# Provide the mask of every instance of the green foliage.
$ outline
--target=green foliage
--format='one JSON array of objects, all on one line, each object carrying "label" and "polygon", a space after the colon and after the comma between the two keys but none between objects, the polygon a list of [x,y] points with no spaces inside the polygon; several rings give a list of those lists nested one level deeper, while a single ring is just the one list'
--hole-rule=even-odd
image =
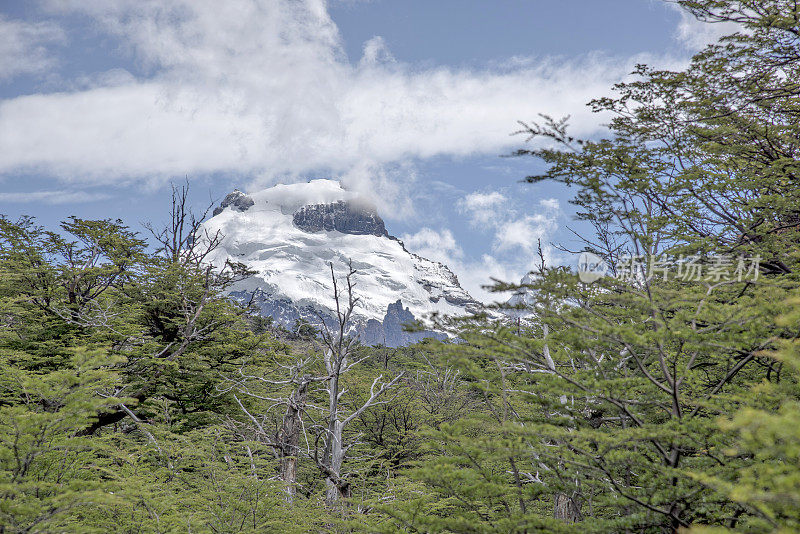
[{"label": "green foliage", "polygon": [[4,370],[3,385],[5,390],[4,403],[0,408],[0,522],[11,532],[45,532],[55,530],[67,522],[70,514],[82,505],[99,505],[114,501],[100,477],[109,468],[103,457],[106,448],[96,440],[75,435],[92,421],[99,409],[115,404],[115,399],[98,395],[97,391],[107,391],[117,378],[110,369],[116,361],[106,352],[76,349],[69,365],[61,369],[43,373],[21,369],[11,365],[5,357],[0,362]]},{"label": "green foliage", "polygon": [[[800,343],[800,189],[798,183],[800,64],[800,11],[789,0],[677,0],[701,20],[737,22],[743,30],[705,49],[681,73],[638,67],[633,81],[616,86],[617,95],[590,103],[612,117],[608,138],[581,141],[568,136],[566,119],[523,126],[523,133],[550,143],[517,151],[550,164],[546,172],[527,181],[550,181],[573,188],[578,215],[593,230],[584,248],[603,257],[615,276],[625,270],[624,255],[643,255],[638,272],[585,285],[569,267],[543,267],[526,287],[498,284],[498,290],[527,290],[534,302],[527,317],[513,325],[481,319],[442,322],[459,338],[451,343],[425,342],[403,349],[361,347],[329,334],[328,353],[319,350],[321,333],[303,322],[290,332],[231,303],[225,291],[249,273],[242,264],[212,268],[206,260],[220,242],[186,211],[186,189],[173,189],[172,219],[164,230],[149,229],[157,244],[155,251],[120,221],[69,219],[54,233],[27,219],[0,222],[0,532],[298,532],[321,531],[414,532],[791,532],[800,530]],[[724,254],[761,262],[757,278],[689,280],[660,275],[660,260],[679,261],[692,254],[707,269]],[[340,466],[332,461],[334,431],[341,437]],[[346,372],[331,375],[332,346]]]},{"label": "green foliage", "polygon": [[[782,340],[778,348],[768,355],[775,360],[778,376],[775,380],[758,383],[744,396],[741,409],[720,419],[720,429],[733,435],[735,439],[728,450],[724,451],[726,457],[739,459],[741,467],[726,477],[712,475],[706,472],[698,472],[693,475],[705,484],[724,493],[733,501],[745,507],[750,513],[737,522],[737,529],[750,532],[794,532],[800,529],[800,388],[800,345],[796,339]],[[795,296],[789,302],[791,311],[778,319],[780,324],[796,329],[800,318],[800,300]]]},{"label": "green foliage", "polygon": [[322,517],[310,500],[289,510],[276,483],[271,481],[274,462],[261,446],[241,443],[220,425],[233,401],[217,389],[223,376],[264,348],[266,337],[252,333],[241,312],[221,292],[233,278],[210,270],[184,256],[146,255],[138,238],[118,223],[72,219],[61,227],[72,239],[37,227],[29,219],[14,223],[0,218],[0,313],[4,326],[0,331],[0,418],[0,532],[181,532],[186,530],[228,532],[309,531]]},{"label": "green foliage", "polygon": [[252,457],[247,453],[245,444],[234,441],[224,428],[213,426],[180,434],[172,433],[156,425],[147,425],[157,441],[157,445],[139,432],[133,432],[130,437],[115,435],[104,440],[115,453],[113,479],[109,483],[118,499],[108,506],[83,508],[76,514],[79,524],[94,525],[100,531],[131,532],[261,532],[268,531],[307,532],[320,525],[323,515],[308,505],[291,508],[284,502],[280,486],[269,478],[275,466],[269,453],[252,443],[248,444]]},{"label": "green foliage", "polygon": [[[533,317],[516,329],[483,324],[455,328],[464,343],[443,348],[444,364],[455,366],[483,401],[481,412],[430,435],[435,448],[416,474],[449,508],[429,512],[412,506],[391,514],[421,529],[462,531],[525,530],[525,512],[541,519],[550,513],[583,530],[656,532],[700,525],[757,530],[794,529],[798,470],[794,435],[786,430],[794,420],[796,388],[787,368],[768,355],[775,351],[786,360],[785,344],[796,338],[796,322],[776,320],[792,309],[783,297],[798,288],[800,206],[796,176],[800,131],[795,120],[800,66],[796,6],[790,2],[679,2],[700,16],[715,20],[737,20],[745,30],[699,53],[684,72],[657,71],[641,65],[636,81],[617,85],[618,96],[593,101],[594,109],[611,113],[611,138],[579,141],[568,135],[566,122],[547,118],[544,126],[523,124],[523,134],[550,139],[546,147],[517,151],[548,162],[550,169],[528,181],[554,181],[575,189],[574,203],[595,234],[586,236],[586,249],[604,258],[614,275],[623,272],[625,255],[642,256],[640,269],[628,277],[608,278],[586,286],[567,268],[542,269],[535,281],[524,288],[500,284],[498,290],[524,289],[534,295]],[[687,280],[660,276],[658,260],[678,261],[693,254],[707,270],[721,254],[761,260],[760,278]]]}]

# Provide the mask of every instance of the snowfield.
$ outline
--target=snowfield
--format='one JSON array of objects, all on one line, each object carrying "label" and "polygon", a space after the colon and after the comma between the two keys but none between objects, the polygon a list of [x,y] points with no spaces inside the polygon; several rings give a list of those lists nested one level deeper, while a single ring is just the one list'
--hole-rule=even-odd
[{"label": "snowfield", "polygon": [[425,259],[407,251],[399,240],[390,236],[344,234],[337,230],[310,232],[302,230],[293,223],[293,215],[304,206],[345,202],[352,206],[369,206],[366,202],[334,180],[314,180],[307,183],[280,185],[258,192],[240,196],[246,199],[242,206],[228,205],[205,223],[203,228],[212,234],[218,231],[224,236],[221,245],[209,259],[217,265],[223,265],[227,259],[242,262],[257,271],[256,275],[236,285],[231,292],[258,292],[273,300],[290,300],[296,307],[309,307],[328,314],[335,309],[329,263],[333,263],[337,277],[343,279],[350,261],[355,270],[355,294],[361,300],[354,313],[355,323],[365,323],[368,319],[383,320],[389,306],[399,299],[417,319],[422,319],[434,312],[447,315],[463,315],[481,310],[481,306],[460,286],[456,277],[445,265]]}]

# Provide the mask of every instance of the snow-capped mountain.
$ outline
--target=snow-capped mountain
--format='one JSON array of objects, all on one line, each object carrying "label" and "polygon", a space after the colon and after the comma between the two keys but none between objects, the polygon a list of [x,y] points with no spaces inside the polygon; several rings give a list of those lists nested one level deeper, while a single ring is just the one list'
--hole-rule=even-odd
[{"label": "snow-capped mountain", "polygon": [[529,286],[539,279],[539,274],[530,272],[523,276],[519,283],[519,287],[505,303],[505,308],[501,310],[504,315],[515,320],[528,319],[535,316],[534,307],[536,303],[536,292]]},{"label": "snow-capped mountain", "polygon": [[406,250],[402,242],[388,234],[383,221],[371,204],[333,180],[313,180],[307,183],[280,185],[252,194],[245,194],[237,190],[227,196],[204,226],[212,234],[218,231],[225,237],[211,260],[220,266],[228,259],[241,262],[258,272],[254,276],[237,284],[232,291],[234,298],[253,301],[263,312],[289,328],[300,318],[319,325],[319,314],[327,321],[333,321],[335,305],[329,263],[333,263],[337,276],[343,277],[350,261],[355,271],[355,295],[361,299],[354,312],[353,328],[365,343],[398,346],[420,339],[423,333],[411,334],[402,331],[401,324],[415,319],[422,319],[435,312],[445,315],[463,315],[480,311],[482,306],[460,286],[456,276],[443,264],[425,259]]},{"label": "snow-capped mountain", "polygon": [[527,287],[535,282],[540,276],[532,271],[523,276],[519,284],[520,287],[514,293],[507,301],[506,304],[511,307],[532,307],[535,303],[535,293],[531,288]]}]

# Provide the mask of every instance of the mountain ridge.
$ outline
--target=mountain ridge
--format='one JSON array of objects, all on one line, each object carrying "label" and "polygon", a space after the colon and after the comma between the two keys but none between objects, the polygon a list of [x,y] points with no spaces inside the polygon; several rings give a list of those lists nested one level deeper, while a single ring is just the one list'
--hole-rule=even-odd
[{"label": "mountain ridge", "polygon": [[355,295],[360,301],[353,313],[352,333],[359,336],[364,344],[384,344],[396,346],[416,341],[424,337],[441,337],[441,333],[431,331],[410,333],[403,331],[401,323],[424,319],[434,313],[442,315],[466,315],[482,311],[484,307],[460,286],[457,276],[445,265],[410,252],[400,240],[389,234],[375,207],[365,199],[333,180],[314,180],[300,184],[281,184],[268,189],[247,194],[237,190],[226,196],[204,227],[210,234],[223,236],[219,247],[209,259],[220,266],[227,260],[242,262],[256,271],[255,275],[234,285],[230,295],[237,300],[251,302],[265,315],[290,328],[299,319],[320,327],[335,318],[330,263],[340,278],[351,263],[354,270]]}]

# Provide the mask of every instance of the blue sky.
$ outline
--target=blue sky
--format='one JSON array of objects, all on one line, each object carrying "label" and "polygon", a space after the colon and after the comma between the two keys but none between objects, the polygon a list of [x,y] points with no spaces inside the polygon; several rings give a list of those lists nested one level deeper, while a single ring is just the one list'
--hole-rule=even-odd
[{"label": "blue sky", "polygon": [[12,218],[28,213],[50,227],[71,214],[86,218],[119,217],[137,229],[142,221],[160,221],[169,207],[168,183],[188,179],[196,207],[221,198],[234,187],[251,191],[279,183],[333,176],[376,201],[391,233],[403,238],[410,249],[449,264],[473,294],[492,276],[516,280],[531,267],[537,239],[541,238],[552,262],[571,261],[549,244],[570,242],[570,193],[546,184],[522,185],[518,180],[542,169],[536,161],[498,157],[522,145],[523,138],[510,136],[519,120],[533,120],[540,113],[572,116],[573,132],[583,136],[603,135],[603,118],[589,113],[584,104],[591,98],[604,95],[640,61],[678,69],[696,49],[719,33],[690,20],[673,5],[654,0],[234,0],[3,0],[0,4],[0,213]]}]

